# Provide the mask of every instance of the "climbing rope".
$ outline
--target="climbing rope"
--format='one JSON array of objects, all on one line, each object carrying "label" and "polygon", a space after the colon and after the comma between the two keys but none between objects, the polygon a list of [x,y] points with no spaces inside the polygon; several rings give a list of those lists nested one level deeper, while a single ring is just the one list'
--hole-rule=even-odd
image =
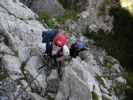
[{"label": "climbing rope", "polygon": [[[30,83],[31,83],[35,80],[36,80],[39,75],[41,74],[42,70],[43,69],[46,73],[46,78],[50,73],[51,68],[52,70],[52,64],[50,64],[50,60],[51,62],[50,58],[52,57],[44,57],[48,59],[45,59],[47,63],[48,64],[43,65],[38,68],[39,71],[37,75],[32,79]],[[62,70],[62,64],[58,61],[56,60],[58,59],[53,58],[53,59],[58,71],[59,79],[62,80],[63,71]],[[17,100],[17,98],[21,95],[22,95],[23,92],[27,90],[26,89],[29,87],[29,83],[19,94],[15,96],[15,99]]]},{"label": "climbing rope", "polygon": [[[37,75],[32,79],[30,83],[31,83],[35,80],[36,80],[39,75],[40,75],[43,68],[44,68],[44,72],[48,66],[47,65],[43,65],[38,68],[39,71]],[[21,95],[22,95],[23,92],[27,90],[26,89],[29,87],[29,83],[19,94],[15,96],[15,100],[17,100],[17,98]],[[45,67],[46,67],[46,68],[45,69]]]}]

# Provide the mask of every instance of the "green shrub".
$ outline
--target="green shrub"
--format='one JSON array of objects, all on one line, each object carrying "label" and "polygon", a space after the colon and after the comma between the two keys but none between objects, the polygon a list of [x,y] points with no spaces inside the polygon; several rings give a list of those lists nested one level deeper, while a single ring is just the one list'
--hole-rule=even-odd
[{"label": "green shrub", "polygon": [[21,64],[21,67],[20,67],[22,74],[23,72],[23,74],[25,78],[25,73],[24,73],[27,61],[23,61]]},{"label": "green shrub", "polygon": [[106,0],[101,4],[100,5],[98,8],[96,14],[98,15],[96,16],[101,16],[106,14],[106,11],[107,7],[111,6],[114,2],[115,1],[110,0]]},{"label": "green shrub", "polygon": [[103,82],[102,78],[101,80],[102,77],[97,75],[96,78],[97,80],[101,85]]},{"label": "green shrub", "polygon": [[111,100],[105,96],[102,96],[102,99],[105,100]]},{"label": "green shrub", "polygon": [[64,15],[63,16],[59,16],[55,18],[59,23],[63,23],[64,22],[68,19],[75,19],[77,14],[76,11],[72,10],[66,10]]},{"label": "green shrub", "polygon": [[49,17],[48,13],[46,12],[40,12],[38,13],[39,17],[38,19],[41,23],[42,21],[42,24],[46,24],[45,23],[50,27],[54,27],[55,25],[55,23],[53,19],[52,21]]},{"label": "green shrub", "polygon": [[80,7],[79,3],[80,5],[80,0],[57,0],[61,3],[59,4],[62,4],[63,8],[67,9],[68,10],[73,10],[77,12],[79,12],[81,7]]},{"label": "green shrub", "polygon": [[133,88],[133,72],[128,72],[127,79],[129,85],[131,86],[131,84]]},{"label": "green shrub", "polygon": [[15,81],[17,85],[21,85],[22,87],[23,83],[22,85],[21,80],[25,80],[25,78],[23,77],[21,78],[20,78],[16,80]]},{"label": "green shrub", "polygon": [[54,18],[49,18],[49,16],[47,12],[40,12],[38,13],[39,17],[38,19],[41,23],[42,21],[42,24],[46,24],[45,23],[50,27],[52,28],[58,25],[58,24],[62,24],[68,19],[72,19],[76,18],[77,13],[73,10],[66,10],[64,15],[62,16],[58,16]]},{"label": "green shrub", "polygon": [[[0,81],[8,77],[9,77],[7,70],[4,68],[2,68],[4,67],[0,65]],[[1,63],[0,62],[0,64],[1,64]]]},{"label": "green shrub", "polygon": [[97,94],[94,92],[92,92],[92,99],[95,100],[99,100]]},{"label": "green shrub", "polygon": [[10,76],[8,75],[6,71],[6,73],[4,72],[0,72],[0,81],[8,77]]}]

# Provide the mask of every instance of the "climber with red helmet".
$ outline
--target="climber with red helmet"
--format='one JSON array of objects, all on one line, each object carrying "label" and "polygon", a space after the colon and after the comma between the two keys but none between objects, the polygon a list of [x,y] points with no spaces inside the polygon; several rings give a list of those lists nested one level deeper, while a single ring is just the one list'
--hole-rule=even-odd
[{"label": "climber with red helmet", "polygon": [[[46,31],[43,31],[42,34],[42,43],[39,44],[40,51],[45,55],[46,55],[54,59],[57,59],[54,61],[57,61],[61,63],[62,64],[64,64],[64,58],[67,58],[69,56],[70,52],[68,46],[66,45],[67,41],[67,37],[65,36],[63,31],[59,31],[59,29],[50,29]],[[61,68],[58,68],[58,73],[60,73]]]},{"label": "climber with red helmet", "polygon": [[42,42],[39,46],[42,52],[52,57],[53,56],[61,57],[62,56],[68,56],[69,54],[69,50],[66,44],[67,42],[67,38],[64,34],[63,32],[60,32],[56,29],[50,29],[52,30],[44,31],[42,34]]},{"label": "climber with red helmet", "polygon": [[[49,56],[51,58],[55,60],[53,61],[57,61],[55,63],[59,62],[60,65],[61,63],[61,67],[63,63],[64,65],[64,59],[68,57],[69,57],[69,53],[70,53],[69,49],[66,44],[67,42],[67,37],[65,36],[63,31],[59,31],[59,29],[50,29],[46,31],[43,31],[42,36],[42,43],[39,44],[40,51],[45,55]],[[58,69],[58,73],[60,74],[62,69],[60,68],[56,68]]]}]

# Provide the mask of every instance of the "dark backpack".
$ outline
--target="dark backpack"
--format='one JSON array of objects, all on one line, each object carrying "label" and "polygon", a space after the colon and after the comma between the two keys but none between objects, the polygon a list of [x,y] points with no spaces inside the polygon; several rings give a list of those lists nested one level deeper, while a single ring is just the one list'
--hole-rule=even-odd
[{"label": "dark backpack", "polygon": [[58,30],[56,29],[51,29],[53,30],[43,31],[42,34],[42,42],[45,43],[51,42],[56,34],[57,32],[58,34]]},{"label": "dark backpack", "polygon": [[42,42],[45,43],[46,43],[46,53],[51,56],[52,48],[51,42],[52,42],[54,37],[58,32],[58,30],[56,29],[51,29],[53,30],[43,31],[42,34]]}]

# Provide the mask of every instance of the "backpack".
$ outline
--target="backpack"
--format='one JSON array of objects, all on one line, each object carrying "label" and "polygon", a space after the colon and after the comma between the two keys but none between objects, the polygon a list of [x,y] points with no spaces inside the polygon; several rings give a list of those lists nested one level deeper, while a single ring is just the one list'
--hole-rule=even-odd
[{"label": "backpack", "polygon": [[68,43],[67,44],[70,49],[72,45],[78,40],[81,35],[81,33],[77,32],[78,33],[72,32],[65,32],[65,34],[68,38]]},{"label": "backpack", "polygon": [[56,34],[57,32],[58,34],[58,30],[56,29],[50,29],[47,31],[43,31],[42,34],[42,41],[43,43],[47,43],[51,42]]},{"label": "backpack", "polygon": [[52,47],[51,42],[52,42],[54,37],[58,32],[58,30],[56,29],[51,29],[47,31],[43,31],[42,34],[42,42],[45,43],[46,43],[46,53],[51,56],[52,52]]}]

